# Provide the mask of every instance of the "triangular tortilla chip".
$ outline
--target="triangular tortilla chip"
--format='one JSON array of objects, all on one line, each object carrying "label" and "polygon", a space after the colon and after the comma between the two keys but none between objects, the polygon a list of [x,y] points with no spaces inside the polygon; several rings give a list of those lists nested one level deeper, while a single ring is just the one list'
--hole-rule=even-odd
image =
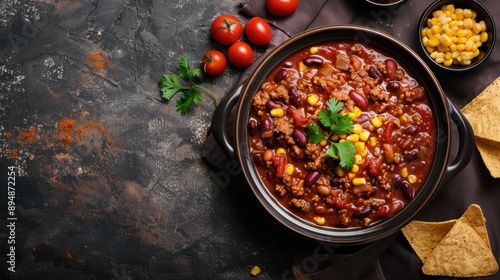
[{"label": "triangular tortilla chip", "polygon": [[468,224],[474,229],[485,243],[490,250],[491,248],[490,242],[489,240],[486,225],[486,220],[484,217],[482,210],[479,205],[475,204],[471,204],[468,208],[463,214],[462,217],[466,219]]},{"label": "triangular tortilla chip", "polygon": [[441,222],[427,222],[414,220],[402,229],[403,234],[410,244],[422,262],[425,262],[425,260],[430,254],[442,239],[443,239],[453,226],[457,220],[452,220]]},{"label": "triangular tortilla chip", "polygon": [[485,276],[495,274],[498,270],[498,265],[493,254],[478,234],[467,222],[465,218],[460,218],[445,237],[441,241],[433,251],[427,258],[422,268],[423,273],[428,275],[443,276],[470,277]]},{"label": "triangular tortilla chip", "polygon": [[465,106],[463,107],[461,111],[472,126],[475,136],[476,136],[498,142],[500,142],[500,124],[491,116],[496,116],[500,115],[500,76],[487,87],[474,99]]},{"label": "triangular tortilla chip", "polygon": [[475,137],[475,143],[481,155],[482,159],[490,173],[492,177],[496,178],[500,178],[500,142],[498,142],[479,137]]}]

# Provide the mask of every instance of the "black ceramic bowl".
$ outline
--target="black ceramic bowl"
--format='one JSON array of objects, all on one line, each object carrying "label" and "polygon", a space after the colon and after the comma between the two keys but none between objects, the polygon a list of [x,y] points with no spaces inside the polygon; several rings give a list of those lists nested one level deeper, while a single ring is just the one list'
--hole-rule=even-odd
[{"label": "black ceramic bowl", "polygon": [[[259,63],[244,84],[227,94],[215,111],[212,122],[213,133],[217,142],[229,156],[237,160],[252,191],[264,209],[277,221],[286,228],[293,232],[310,239],[342,245],[354,245],[368,243],[385,237],[399,230],[419,214],[431,200],[442,183],[449,180],[467,165],[472,154],[473,144],[472,131],[469,124],[457,109],[452,106],[445,96],[441,87],[433,73],[417,54],[398,40],[377,30],[359,26],[347,25],[345,26],[326,26],[308,30],[291,38],[276,48]],[[436,121],[436,151],[430,172],[424,184],[413,200],[394,216],[365,228],[340,228],[321,226],[304,220],[282,206],[269,191],[261,180],[250,153],[247,125],[250,118],[251,102],[261,85],[262,80],[278,65],[289,56],[297,51],[321,42],[334,40],[354,41],[392,54],[399,62],[403,62],[428,93]],[[459,129],[459,145],[459,152],[452,164],[448,162],[452,142],[451,127],[454,121]],[[228,123],[234,120],[234,130],[228,131]]]},{"label": "black ceramic bowl", "polygon": [[[496,39],[496,27],[492,16],[486,8],[482,4],[475,0],[439,0],[432,3],[423,13],[419,21],[418,30],[419,43],[425,55],[426,60],[439,68],[451,71],[464,71],[473,69],[477,67],[487,59],[494,47]],[[435,59],[431,57],[429,51],[427,51],[422,39],[422,29],[427,26],[428,19],[433,17],[433,12],[448,4],[453,4],[455,8],[470,9],[477,13],[476,22],[483,20],[486,25],[486,31],[488,35],[488,40],[479,47],[479,55],[472,59],[470,64],[467,65],[453,64],[446,66],[442,63],[438,63]]]},{"label": "black ceramic bowl", "polygon": [[373,5],[378,6],[391,6],[399,4],[402,2],[406,1],[404,0],[367,0],[365,1]]}]

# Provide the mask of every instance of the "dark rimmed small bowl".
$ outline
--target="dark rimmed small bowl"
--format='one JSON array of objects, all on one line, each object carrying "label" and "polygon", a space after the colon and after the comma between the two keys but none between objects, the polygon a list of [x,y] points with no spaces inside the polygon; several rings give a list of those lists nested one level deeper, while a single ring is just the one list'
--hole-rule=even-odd
[{"label": "dark rimmed small bowl", "polygon": [[365,1],[373,5],[378,6],[383,6],[381,7],[387,6],[391,6],[399,4],[405,1],[406,0],[367,0]]},{"label": "dark rimmed small bowl", "polygon": [[[425,58],[430,64],[449,71],[465,71],[473,69],[477,67],[485,61],[491,53],[493,51],[496,39],[496,27],[492,16],[488,10],[482,4],[475,0],[437,0],[430,5],[423,13],[419,21],[418,28],[418,33],[419,43],[425,56]],[[448,5],[449,4],[454,4],[455,8],[469,8],[477,13],[476,23],[483,19],[487,27],[488,40],[479,48],[480,52],[479,56],[475,57],[469,65],[457,65],[453,64],[449,66],[446,66],[441,63],[436,62],[430,55],[423,43],[421,32],[423,28],[427,26],[427,20],[432,17],[433,12],[439,9],[444,5]]]}]

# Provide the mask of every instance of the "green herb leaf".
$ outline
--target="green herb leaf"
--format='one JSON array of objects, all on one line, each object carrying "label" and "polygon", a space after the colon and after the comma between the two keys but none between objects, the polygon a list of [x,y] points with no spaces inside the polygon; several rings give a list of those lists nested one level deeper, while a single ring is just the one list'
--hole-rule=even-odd
[{"label": "green herb leaf", "polygon": [[345,141],[340,143],[336,143],[332,142],[332,146],[335,146],[338,152],[338,156],[340,160],[340,164],[343,168],[348,169],[352,168],[353,165],[355,160],[354,154],[356,150],[355,146],[351,142]]},{"label": "green herb leaf", "polygon": [[328,108],[331,112],[333,114],[338,114],[339,111],[343,108],[344,104],[341,102],[340,102],[335,98],[330,98],[326,103],[326,104]]},{"label": "green herb leaf", "polygon": [[[188,113],[191,109],[193,104],[198,106],[201,102],[203,97],[199,89],[203,90],[212,97],[216,107],[218,104],[218,100],[215,94],[207,88],[200,85],[195,82],[194,77],[196,81],[201,82],[203,78],[203,70],[200,68],[191,68],[188,56],[184,55],[179,59],[179,63],[177,71],[177,75],[173,74],[162,76],[158,84],[162,93],[162,97],[167,100],[171,100],[179,91],[181,94],[180,98],[176,101],[176,111],[182,114]],[[188,86],[183,86],[180,82],[179,77],[180,77],[190,84]]]},{"label": "green herb leaf", "polygon": [[352,120],[350,119],[348,115],[338,115],[337,118],[336,122],[334,126],[331,126],[331,132],[337,134],[346,134],[351,132],[351,131],[354,127]]},{"label": "green herb leaf", "polygon": [[319,110],[318,117],[319,121],[326,127],[330,127],[334,125],[335,124],[335,120],[332,119],[332,115],[329,111],[325,110],[321,110],[320,112]]},{"label": "green herb leaf", "polygon": [[201,103],[202,97],[201,93],[197,90],[192,87],[188,90],[183,92],[181,96],[176,102],[176,111],[183,115],[186,114],[191,111],[192,104],[198,105]]},{"label": "green herb leaf", "polygon": [[323,140],[326,140],[326,136],[324,134],[321,130],[319,126],[315,123],[313,124],[308,125],[308,138],[310,143],[316,144]]},{"label": "green herb leaf", "polygon": [[172,75],[165,75],[161,77],[159,82],[158,83],[163,96],[166,100],[170,100],[176,93],[185,89],[180,83],[177,75],[170,74]]}]

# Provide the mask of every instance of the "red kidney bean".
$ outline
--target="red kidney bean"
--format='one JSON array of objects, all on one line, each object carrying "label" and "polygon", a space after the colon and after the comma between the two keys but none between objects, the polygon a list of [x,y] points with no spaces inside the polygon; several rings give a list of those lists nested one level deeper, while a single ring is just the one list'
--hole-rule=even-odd
[{"label": "red kidney bean", "polygon": [[402,182],[403,181],[401,176],[400,175],[396,175],[391,182],[391,187],[394,188],[394,189],[399,187]]},{"label": "red kidney bean", "polygon": [[309,187],[313,186],[319,178],[320,178],[321,174],[319,171],[313,171],[307,175],[304,180],[304,186]]},{"label": "red kidney bean", "polygon": [[414,198],[415,192],[413,188],[409,182],[407,181],[403,181],[400,185],[400,187],[404,196],[409,200]]},{"label": "red kidney bean", "polygon": [[250,136],[254,136],[257,133],[258,129],[257,121],[253,119],[249,121],[248,126],[248,131]]},{"label": "red kidney bean", "polygon": [[274,137],[269,137],[271,138],[266,138],[262,139],[263,144],[268,148],[270,149],[274,149],[276,146],[276,141]]},{"label": "red kidney bean", "polygon": [[390,120],[391,121],[387,122],[382,133],[382,140],[386,143],[392,143],[392,134],[394,130],[396,125],[394,121]]},{"label": "red kidney bean", "polygon": [[386,86],[386,90],[390,92],[395,92],[399,90],[401,86],[399,82],[395,81],[392,81],[388,82]]},{"label": "red kidney bean", "polygon": [[380,207],[376,210],[376,214],[380,216],[385,217],[390,215],[390,209],[388,205],[384,205]]},{"label": "red kidney bean", "polygon": [[266,103],[266,107],[268,110],[277,109],[275,108],[280,108],[282,107],[281,104],[272,100],[268,100]]},{"label": "red kidney bean", "polygon": [[324,60],[322,57],[316,56],[309,56],[303,59],[303,63],[308,66],[320,66],[324,64]]},{"label": "red kidney bean", "polygon": [[355,90],[351,90],[349,93],[349,96],[360,109],[365,110],[367,109],[369,104],[367,99],[364,95],[360,93]]},{"label": "red kidney bean", "polygon": [[292,87],[288,90],[288,94],[290,99],[291,104],[297,108],[301,106],[302,105],[302,101],[297,91],[297,89],[296,87]]},{"label": "red kidney bean", "polygon": [[308,141],[306,134],[302,131],[298,129],[294,129],[292,133],[292,136],[295,141],[296,141],[297,145],[301,147],[305,147],[307,145]]},{"label": "red kidney bean", "polygon": [[274,126],[272,121],[268,118],[264,118],[260,123],[260,130],[263,131],[263,132],[272,130]]},{"label": "red kidney bean", "polygon": [[372,211],[372,207],[369,205],[358,211],[353,213],[353,218],[358,219],[362,219],[368,216],[369,216]]},{"label": "red kidney bean", "polygon": [[370,118],[368,114],[361,114],[355,121],[356,123],[361,124],[369,121]]},{"label": "red kidney bean", "polygon": [[285,62],[283,66],[287,68],[291,68],[293,66],[292,62],[288,61],[286,62]]},{"label": "red kidney bean", "polygon": [[418,128],[416,126],[412,125],[408,126],[403,129],[403,133],[407,135],[414,135],[418,132]]},{"label": "red kidney bean", "polygon": [[255,163],[257,166],[261,166],[261,167],[265,166],[265,163],[261,154],[255,154],[253,157],[253,159]]},{"label": "red kidney bean", "polygon": [[403,155],[405,161],[407,162],[411,162],[416,160],[419,156],[419,151],[416,149],[414,149],[412,150]]},{"label": "red kidney bean", "polygon": [[357,57],[353,55],[351,56],[350,57],[350,63],[354,70],[357,71],[361,68],[362,64],[360,59]]},{"label": "red kidney bean", "polygon": [[367,71],[369,76],[374,79],[378,79],[380,80],[382,79],[382,75],[381,74],[377,69],[376,67],[372,65],[372,66],[369,67],[368,71]]},{"label": "red kidney bean", "polygon": [[288,70],[284,68],[283,68],[279,70],[275,76],[274,79],[275,82],[278,82],[284,79],[286,76],[288,72]]},{"label": "red kidney bean", "polygon": [[396,77],[397,63],[392,59],[386,59],[385,62],[386,73],[386,77],[390,79],[390,80],[394,80]]},{"label": "red kidney bean", "polygon": [[318,205],[314,207],[314,212],[318,214],[325,214],[327,211],[326,207],[322,205]]}]

